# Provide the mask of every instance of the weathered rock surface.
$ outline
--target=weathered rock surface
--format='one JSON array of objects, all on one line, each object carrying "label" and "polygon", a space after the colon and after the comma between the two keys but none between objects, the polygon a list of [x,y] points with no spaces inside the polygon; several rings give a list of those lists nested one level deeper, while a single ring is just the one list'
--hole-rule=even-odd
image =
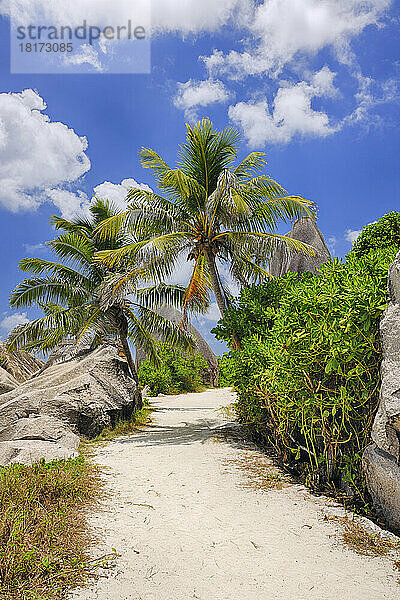
[{"label": "weathered rock surface", "polygon": [[383,356],[381,368],[381,385],[379,406],[373,426],[372,437],[374,443],[366,449],[363,456],[365,473],[368,487],[377,509],[385,520],[390,526],[400,530],[400,381],[400,251],[389,270],[388,290],[389,298],[389,304],[381,319],[380,330]]},{"label": "weathered rock surface", "polygon": [[87,344],[83,343],[76,344],[76,341],[73,339],[65,339],[53,349],[48,358],[48,359],[41,369],[42,371],[54,365],[60,364],[68,361],[79,356],[89,353],[92,349]]},{"label": "weathered rock surface", "polygon": [[378,512],[388,525],[394,529],[400,531],[400,468],[394,457],[383,451],[375,444],[371,444],[364,450],[363,459],[364,470],[372,500]]},{"label": "weathered rock surface", "polygon": [[[196,341],[196,351],[207,360],[208,368],[203,374],[203,380],[206,385],[214,386],[218,385],[219,368],[218,359],[200,333],[190,322],[187,322],[184,327],[187,332],[193,335]],[[169,306],[164,306],[157,309],[157,313],[161,316],[176,324],[180,323],[182,319],[182,313],[173,307]],[[138,367],[145,358],[146,360],[146,355],[142,349],[138,348],[136,350],[136,360]],[[154,335],[155,339],[161,339]]]},{"label": "weathered rock surface", "polygon": [[2,395],[0,399],[0,463],[32,461],[41,458],[49,460],[62,456],[75,456],[78,436],[95,437],[105,428],[114,426],[120,419],[129,418],[141,405],[141,395],[129,373],[127,362],[119,357],[117,347],[112,345],[104,345],[91,352],[84,353],[60,364],[54,364],[45,369],[38,375],[12,391]]},{"label": "weathered rock surface", "polygon": [[42,368],[44,362],[25,351],[17,351],[9,352],[7,351],[4,343],[0,342],[0,363],[2,368],[11,375],[11,377],[19,383],[23,382],[30,378],[35,373]]},{"label": "weathered rock surface", "polygon": [[310,272],[316,274],[322,264],[331,259],[330,253],[325,243],[324,237],[315,222],[310,217],[303,217],[295,221],[291,230],[286,236],[303,242],[313,247],[317,253],[314,257],[308,256],[298,253],[294,254],[286,253],[283,251],[275,252],[271,260],[269,269],[271,274],[276,277],[281,277],[285,275],[289,272],[300,273]]},{"label": "weathered rock surface", "polygon": [[2,394],[10,391],[14,389],[19,385],[18,381],[11,376],[6,370],[1,367],[0,368],[0,394]]},{"label": "weathered rock surface", "polygon": [[0,464],[8,464],[12,463],[31,464],[44,458],[48,461],[78,456],[78,448],[80,440],[79,436],[73,433],[65,423],[53,417],[45,416],[37,417],[20,419],[11,425],[0,430]]}]

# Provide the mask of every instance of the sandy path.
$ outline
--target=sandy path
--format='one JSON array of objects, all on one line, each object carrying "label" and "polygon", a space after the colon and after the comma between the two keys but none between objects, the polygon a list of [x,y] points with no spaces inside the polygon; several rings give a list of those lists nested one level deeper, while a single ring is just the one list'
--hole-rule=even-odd
[{"label": "sandy path", "polygon": [[101,578],[92,589],[77,590],[70,595],[75,600],[238,600],[400,600],[400,585],[388,559],[360,556],[339,545],[335,538],[335,525],[322,519],[325,512],[340,514],[339,508],[328,508],[325,500],[313,497],[297,485],[265,491],[242,486],[247,479],[241,469],[228,461],[232,459],[260,455],[255,450],[238,448],[232,442],[216,442],[214,429],[225,422],[216,409],[232,402],[233,396],[228,390],[211,390],[200,394],[157,398],[153,402],[158,409],[151,428],[127,438],[121,438],[100,449],[96,456],[97,462],[106,467],[107,486],[111,493],[106,509],[93,516],[92,524],[103,540],[99,552],[115,548],[122,555],[109,578]]}]

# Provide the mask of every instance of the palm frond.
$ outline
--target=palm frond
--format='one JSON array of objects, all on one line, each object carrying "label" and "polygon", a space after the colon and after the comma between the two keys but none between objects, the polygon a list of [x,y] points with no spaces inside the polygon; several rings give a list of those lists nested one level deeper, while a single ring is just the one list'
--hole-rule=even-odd
[{"label": "palm frond", "polygon": [[183,306],[184,308],[184,316],[188,311],[192,311],[202,313],[206,312],[210,302],[210,294],[212,289],[212,285],[207,260],[204,252],[201,252],[197,258],[194,266],[190,281],[186,289]]},{"label": "palm frond", "polygon": [[94,288],[93,279],[77,271],[72,268],[62,264],[37,258],[25,258],[20,261],[19,266],[20,270],[26,272],[30,272],[36,275],[40,275],[44,273],[62,281],[67,285],[73,287],[77,286],[81,288],[86,288],[90,290]]},{"label": "palm frond", "polygon": [[240,179],[248,180],[252,177],[267,165],[265,158],[265,153],[259,152],[252,152],[238,165],[234,171],[234,174]]},{"label": "palm frond", "polygon": [[13,307],[19,308],[28,307],[34,304],[54,302],[63,304],[64,303],[77,305],[85,301],[87,297],[87,288],[76,286],[72,288],[62,281],[48,277],[34,277],[25,280],[20,283],[11,294],[9,304]]},{"label": "palm frond", "polygon": [[47,244],[59,258],[69,261],[72,266],[81,266],[85,267],[90,266],[93,255],[93,246],[91,242],[83,238],[83,236],[75,232],[69,232],[59,236]]},{"label": "palm frond", "polygon": [[183,307],[186,289],[183,285],[168,285],[164,283],[160,283],[160,284],[149,287],[136,290],[134,295],[140,305],[146,308],[154,309],[164,305],[172,306],[178,309],[182,309]]},{"label": "palm frond", "polygon": [[196,342],[193,336],[178,325],[172,322],[166,318],[160,315],[156,312],[142,306],[138,311],[140,321],[152,337],[155,337],[168,343],[175,346],[178,346],[186,351],[193,351],[196,346]]},{"label": "palm frond", "polygon": [[82,306],[71,308],[60,307],[56,310],[54,305],[52,311],[40,318],[19,326],[11,331],[6,341],[6,346],[9,351],[21,349],[30,350],[39,350],[46,351],[53,348],[66,337],[71,336],[78,331],[85,319],[85,311],[89,310],[89,306],[84,308]]}]

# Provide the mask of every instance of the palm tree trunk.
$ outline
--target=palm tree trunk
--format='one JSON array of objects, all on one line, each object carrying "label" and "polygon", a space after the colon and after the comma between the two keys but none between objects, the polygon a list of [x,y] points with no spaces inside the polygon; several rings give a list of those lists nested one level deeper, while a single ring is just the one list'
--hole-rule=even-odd
[{"label": "palm tree trunk", "polygon": [[219,308],[222,318],[224,318],[226,309],[227,308],[224,295],[220,285],[220,281],[218,276],[216,267],[215,258],[210,251],[207,251],[206,254],[207,261],[210,273],[211,281],[213,289],[217,304]]},{"label": "palm tree trunk", "polygon": [[[222,289],[219,276],[217,270],[215,258],[214,254],[210,250],[206,250],[206,256],[209,269],[210,273],[211,281],[213,289],[217,304],[219,308],[222,318],[224,318],[227,306],[224,293]],[[233,337],[234,346],[239,350],[242,350],[240,339],[235,332],[232,337]]]},{"label": "palm tree trunk", "polygon": [[132,355],[127,337],[128,335],[128,322],[125,315],[123,311],[124,310],[116,306],[111,309],[111,313],[113,317],[118,333],[121,345],[130,370],[132,376],[136,383],[139,389],[139,382],[138,373]]},{"label": "palm tree trunk", "polygon": [[127,337],[124,331],[120,331],[119,334],[120,341],[122,345],[123,351],[129,366],[130,371],[133,378],[137,385],[138,399],[136,406],[137,411],[143,409],[143,401],[139,382],[138,373],[132,355]]},{"label": "palm tree trunk", "polygon": [[131,374],[137,385],[139,386],[139,382],[138,375],[132,355],[126,335],[120,332],[119,336],[123,348],[124,354],[128,363]]}]

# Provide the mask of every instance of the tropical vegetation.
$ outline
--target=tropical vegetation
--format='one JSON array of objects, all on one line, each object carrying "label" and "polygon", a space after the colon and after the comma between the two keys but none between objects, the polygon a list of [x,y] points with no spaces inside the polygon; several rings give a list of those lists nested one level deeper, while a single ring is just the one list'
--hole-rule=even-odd
[{"label": "tropical vegetation", "polygon": [[170,344],[163,342],[158,342],[157,347],[157,352],[160,359],[160,366],[155,366],[149,358],[141,363],[138,371],[140,383],[142,387],[147,386],[150,388],[149,395],[154,396],[161,394],[176,394],[200,391],[203,387],[203,373],[209,367],[206,359],[197,353],[186,353]]},{"label": "tropical vegetation", "polygon": [[[11,307],[38,306],[45,315],[14,330],[8,338],[8,348],[48,351],[67,337],[94,346],[108,338],[118,338],[136,382],[149,386],[152,394],[200,390],[206,361],[193,352],[194,342],[183,326],[188,315],[206,311],[214,294],[222,319],[214,330],[216,337],[227,342],[232,351],[220,359],[221,385],[234,385],[238,392],[237,415],[257,439],[273,447],[284,464],[315,489],[333,491],[358,506],[367,506],[368,499],[361,470],[361,455],[368,441],[378,399],[380,361],[379,321],[386,304],[387,269],[400,247],[400,213],[393,212],[364,228],[344,262],[335,258],[322,266],[319,274],[290,274],[272,280],[267,270],[274,251],[316,253],[302,242],[277,234],[278,223],[304,217],[315,219],[315,204],[299,196],[288,196],[283,187],[263,172],[267,164],[263,153],[253,152],[237,164],[239,138],[235,129],[216,130],[207,118],[194,125],[188,125],[186,142],[180,146],[178,165],[172,168],[156,151],[143,147],[140,153],[142,165],[152,171],[160,193],[138,188],[129,190],[127,210],[117,210],[109,201],[95,199],[88,215],[69,220],[53,216],[52,223],[60,235],[47,244],[59,261],[30,258],[22,260],[19,268],[33,274],[17,286],[10,298]],[[185,259],[193,265],[187,286],[172,286],[164,283]],[[182,323],[177,326],[158,314],[157,309],[166,304],[183,310]],[[142,348],[148,356],[137,371],[129,343]],[[233,299],[222,278],[226,272],[241,289],[239,298]]]},{"label": "tropical vegetation", "polygon": [[96,253],[103,250],[118,249],[131,242],[132,238],[122,227],[114,230],[113,235],[103,239],[98,232],[98,226],[104,221],[114,217],[120,213],[110,202],[98,199],[92,203],[88,216],[80,216],[70,220],[54,216],[51,222],[61,233],[53,240],[47,243],[60,262],[51,261],[40,258],[24,258],[19,265],[22,271],[31,272],[32,276],[22,281],[11,294],[10,305],[17,308],[37,306],[43,311],[44,316],[22,325],[12,331],[8,340],[8,350],[18,349],[49,351],[67,337],[95,346],[107,338],[118,338],[134,379],[139,382],[129,343],[142,348],[155,364],[160,364],[153,334],[160,335],[171,343],[178,343],[187,349],[192,349],[194,344],[189,334],[157,313],[157,307],[166,303],[180,307],[186,290],[181,286],[168,286],[163,284],[143,286],[148,279],[147,265],[129,263],[129,272],[126,265],[120,260],[118,273],[95,260]]},{"label": "tropical vegetation", "polygon": [[400,248],[400,213],[392,211],[385,215],[377,221],[364,227],[354,244],[353,251],[357,256],[363,256],[373,249],[380,248],[389,248],[393,246]]},{"label": "tropical vegetation", "polygon": [[355,505],[365,508],[369,501],[362,475],[361,455],[370,438],[371,428],[378,402],[381,354],[379,331],[380,318],[385,308],[388,268],[400,247],[395,231],[390,243],[381,248],[379,226],[375,229],[379,234],[375,240],[368,230],[371,249],[360,255],[356,246],[343,261],[335,259],[322,266],[320,276],[291,274],[243,290],[214,331],[217,337],[230,343],[234,333],[238,332],[242,340],[243,350],[224,357],[221,362],[223,375],[238,390],[237,416],[258,440],[274,448],[283,463],[314,489],[332,492]]},{"label": "tropical vegetation", "polygon": [[[180,148],[178,165],[172,168],[155,150],[143,148],[140,153],[142,165],[154,173],[156,183],[164,195],[143,189],[131,189],[128,195],[129,206],[125,214],[120,214],[102,223],[101,229],[104,237],[114,234],[122,225],[142,240],[115,249],[99,252],[98,257],[106,264],[113,267],[123,261],[136,261],[139,254],[146,263],[150,263],[155,278],[167,278],[183,259],[193,262],[192,274],[186,290],[183,305],[184,312],[203,310],[213,292],[223,317],[228,306],[229,291],[225,289],[222,280],[221,267],[226,266],[233,281],[242,286],[268,278],[268,261],[275,249],[283,249],[287,252],[300,252],[313,254],[313,249],[301,242],[275,233],[279,221],[289,221],[304,216],[315,218],[315,205],[299,196],[288,196],[282,186],[263,173],[266,163],[263,153],[253,152],[236,166],[239,136],[236,130],[228,128],[219,133],[207,118],[193,126],[187,125],[187,140]],[[234,341],[239,348],[241,342],[236,335]]]}]

